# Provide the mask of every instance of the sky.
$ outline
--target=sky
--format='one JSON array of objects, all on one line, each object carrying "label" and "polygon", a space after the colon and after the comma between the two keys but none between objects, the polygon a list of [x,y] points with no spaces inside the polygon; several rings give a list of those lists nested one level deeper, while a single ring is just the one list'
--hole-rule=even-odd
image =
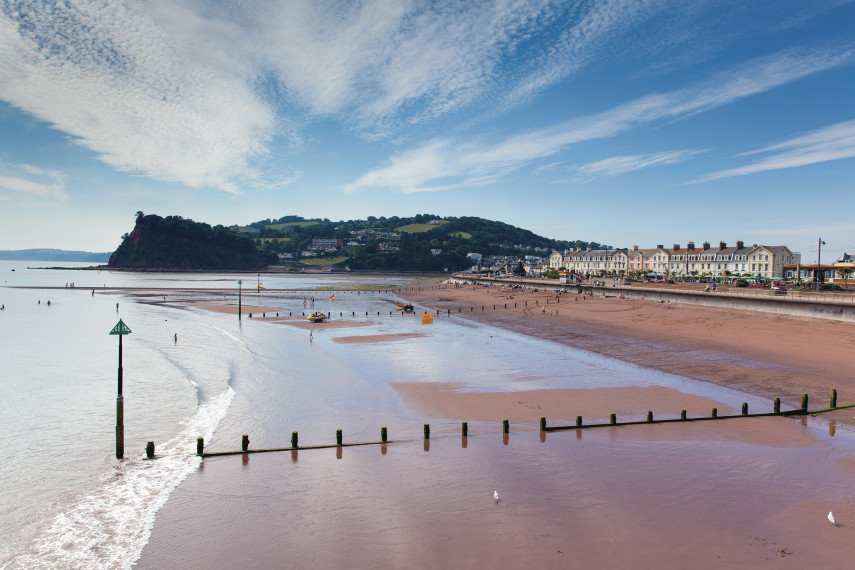
[{"label": "sky", "polygon": [[423,214],[478,217],[505,222],[553,239],[593,241],[617,247],[710,243],[784,245],[814,262],[821,237],[823,261],[855,250],[855,0],[610,0],[425,2],[401,0],[349,2],[300,1],[78,0],[1,0],[0,5],[0,249],[52,248],[112,252],[133,227],[136,211],[229,226],[288,215],[343,220]]}]

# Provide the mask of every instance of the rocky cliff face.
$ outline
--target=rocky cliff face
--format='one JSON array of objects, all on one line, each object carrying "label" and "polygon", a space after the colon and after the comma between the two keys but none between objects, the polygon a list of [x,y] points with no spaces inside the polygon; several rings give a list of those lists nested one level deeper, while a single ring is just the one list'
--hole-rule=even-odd
[{"label": "rocky cliff face", "polygon": [[162,217],[154,215],[139,214],[133,231],[125,236],[122,243],[110,257],[109,266],[119,268],[201,270],[257,269],[267,266],[264,257],[257,249],[251,240],[221,226],[213,227],[177,216]]}]

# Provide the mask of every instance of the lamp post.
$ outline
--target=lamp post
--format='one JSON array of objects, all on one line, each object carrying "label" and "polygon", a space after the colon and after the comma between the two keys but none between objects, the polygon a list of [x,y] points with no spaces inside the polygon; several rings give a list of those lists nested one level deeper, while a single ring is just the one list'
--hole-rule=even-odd
[{"label": "lamp post", "polygon": [[240,321],[242,316],[241,313],[242,313],[241,302],[241,292],[242,280],[238,280],[239,290],[239,308],[238,312],[239,320]]},{"label": "lamp post", "polygon": [[118,355],[118,389],[116,409],[117,413],[116,434],[116,459],[123,459],[124,443],[123,406],[123,397],[122,390],[123,378],[122,355],[122,336],[132,332],[120,319],[109,334],[119,336]]},{"label": "lamp post", "polygon": [[818,240],[818,257],[817,261],[816,284],[818,288],[820,281],[820,268],[821,246],[826,243],[820,237]]}]

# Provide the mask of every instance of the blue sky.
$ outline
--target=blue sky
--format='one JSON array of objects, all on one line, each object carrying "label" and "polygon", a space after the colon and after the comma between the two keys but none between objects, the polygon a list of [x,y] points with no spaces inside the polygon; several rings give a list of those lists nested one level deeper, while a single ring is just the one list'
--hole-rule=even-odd
[{"label": "blue sky", "polygon": [[823,260],[855,251],[855,2],[840,0],[665,1],[321,2],[76,1],[4,1],[0,13],[0,249],[43,247],[111,252],[132,227],[136,210],[228,225],[293,214],[334,220],[427,213],[449,216],[477,216],[507,222],[551,238],[590,240],[623,247],[710,241],[787,245],[814,261],[818,237],[824,238]]}]

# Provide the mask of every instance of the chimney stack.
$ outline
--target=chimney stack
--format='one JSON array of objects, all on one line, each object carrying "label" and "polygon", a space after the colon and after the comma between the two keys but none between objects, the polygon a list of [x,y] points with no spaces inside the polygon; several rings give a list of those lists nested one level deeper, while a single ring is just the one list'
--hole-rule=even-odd
[{"label": "chimney stack", "polygon": [[664,249],[662,244],[657,244],[657,249]]},{"label": "chimney stack", "polygon": [[674,243],[673,248],[674,251],[678,251],[680,248],[679,244],[675,244]]},{"label": "chimney stack", "polygon": [[742,249],[744,246],[744,242],[742,241],[737,241],[737,247],[738,249]]},{"label": "chimney stack", "polygon": [[704,242],[703,245],[703,249],[705,250],[709,250],[710,248],[710,243],[708,242]]},{"label": "chimney stack", "polygon": [[690,250],[695,249],[695,244],[693,241],[689,241],[686,248]]},{"label": "chimney stack", "polygon": [[726,248],[727,247],[725,242],[721,241],[723,242],[720,242],[720,249],[722,250]]},{"label": "chimney stack", "polygon": [[637,251],[638,249],[638,245],[633,245],[632,250],[633,251]]}]

